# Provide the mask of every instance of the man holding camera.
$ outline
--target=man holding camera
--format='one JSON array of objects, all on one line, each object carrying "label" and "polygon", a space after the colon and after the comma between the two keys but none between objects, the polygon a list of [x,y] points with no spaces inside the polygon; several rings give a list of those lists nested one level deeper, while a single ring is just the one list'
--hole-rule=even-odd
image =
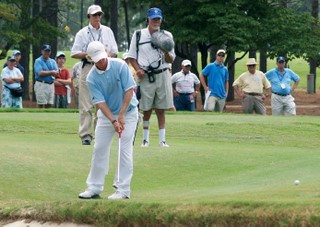
[{"label": "man holding camera", "polygon": [[152,41],[152,36],[157,32],[173,41],[173,37],[171,33],[167,31],[159,30],[163,19],[162,10],[158,8],[150,8],[147,13],[147,20],[148,26],[143,29],[135,31],[131,40],[130,48],[128,54],[130,61],[136,72],[137,77],[141,80],[140,84],[141,98],[139,107],[143,112],[143,140],[141,147],[149,147],[149,122],[153,108],[155,110],[158,121],[159,135],[159,143],[160,147],[169,147],[165,138],[165,110],[173,107],[173,100],[170,68],[175,56],[173,45],[169,51],[155,45]]}]

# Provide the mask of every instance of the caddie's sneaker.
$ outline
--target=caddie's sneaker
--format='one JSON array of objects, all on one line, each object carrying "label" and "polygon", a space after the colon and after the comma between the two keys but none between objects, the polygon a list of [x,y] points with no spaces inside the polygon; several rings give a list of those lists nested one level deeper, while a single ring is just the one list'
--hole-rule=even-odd
[{"label": "caddie's sneaker", "polygon": [[141,142],[141,147],[149,147],[149,142],[145,140],[143,140],[142,144]]},{"label": "caddie's sneaker", "polygon": [[121,193],[122,192],[117,191],[116,192],[109,196],[108,197],[109,200],[119,200],[124,199],[128,199],[130,198],[126,196]]},{"label": "caddie's sneaker", "polygon": [[79,194],[79,198],[82,199],[93,199],[100,198],[100,195],[95,193],[88,189],[85,189],[87,190]]},{"label": "caddie's sneaker", "polygon": [[159,143],[160,147],[169,147],[169,145],[164,141],[163,141]]}]

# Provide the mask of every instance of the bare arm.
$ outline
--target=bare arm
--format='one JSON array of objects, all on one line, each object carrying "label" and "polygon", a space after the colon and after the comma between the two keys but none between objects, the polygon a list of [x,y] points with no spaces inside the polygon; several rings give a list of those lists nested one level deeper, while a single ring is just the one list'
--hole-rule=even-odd
[{"label": "bare arm", "polygon": [[135,70],[136,72],[136,76],[140,79],[142,79],[144,75],[144,73],[145,73],[143,69],[141,69],[136,59],[133,58],[129,58],[131,64]]},{"label": "bare arm", "polygon": [[205,79],[202,73],[200,73],[199,78],[201,83],[204,88],[204,89],[206,93],[209,89],[205,81]]}]

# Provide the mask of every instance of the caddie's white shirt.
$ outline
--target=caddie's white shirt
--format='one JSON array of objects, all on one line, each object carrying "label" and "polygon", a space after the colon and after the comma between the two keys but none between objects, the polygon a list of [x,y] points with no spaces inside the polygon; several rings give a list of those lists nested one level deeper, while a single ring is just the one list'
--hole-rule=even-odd
[{"label": "caddie's white shirt", "polygon": [[186,74],[183,73],[183,71],[182,71],[175,73],[171,78],[172,84],[176,83],[176,85],[175,87],[177,92],[180,93],[193,93],[194,91],[194,84],[200,84],[200,81],[194,73],[190,72]]},{"label": "caddie's white shirt", "polygon": [[72,56],[79,53],[86,52],[87,52],[87,48],[90,42],[95,41],[100,41],[105,47],[108,53],[117,54],[118,54],[118,48],[112,30],[108,27],[100,24],[100,28],[97,30],[90,24],[86,26],[79,31],[76,35],[75,40],[73,46],[71,50],[71,56]]},{"label": "caddie's white shirt", "polygon": [[[128,57],[133,58],[137,60],[140,67],[146,70],[147,70],[150,64],[153,68],[157,68],[157,70],[165,68],[171,68],[171,64],[165,62],[164,57],[164,52],[159,49],[154,48],[151,44],[151,35],[149,31],[148,26],[147,28],[141,29],[141,34],[138,49],[139,49],[137,54],[136,40],[137,34],[136,36],[137,31],[135,31],[132,37],[129,50],[128,53]],[[169,53],[173,56],[173,60],[174,59],[176,55],[175,56],[174,47]],[[173,38],[172,34],[168,31],[164,31],[165,33],[166,34]],[[158,65],[159,61],[160,63],[159,68]]]}]

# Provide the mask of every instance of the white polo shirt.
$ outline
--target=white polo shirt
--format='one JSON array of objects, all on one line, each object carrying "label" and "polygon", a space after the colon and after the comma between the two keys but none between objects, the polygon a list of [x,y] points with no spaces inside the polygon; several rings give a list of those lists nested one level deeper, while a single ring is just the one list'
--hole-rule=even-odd
[{"label": "white polo shirt", "polygon": [[86,52],[87,52],[87,47],[90,42],[95,41],[99,41],[103,44],[104,44],[106,50],[107,50],[108,54],[110,53],[114,54],[118,54],[118,48],[112,30],[108,27],[100,24],[100,28],[98,30],[94,28],[90,23],[88,26],[86,26],[79,31],[76,35],[75,40],[73,46],[71,50],[71,56],[72,56],[79,53]]},{"label": "white polo shirt", "polygon": [[172,84],[176,83],[176,84],[175,88],[178,93],[193,93],[194,91],[194,85],[196,84],[200,84],[200,81],[194,73],[190,72],[186,74],[183,73],[183,71],[182,71],[175,73],[171,78]]},{"label": "white polo shirt", "polygon": [[[137,48],[136,44],[137,38],[137,34],[136,36],[137,31],[135,31],[132,37],[130,45],[130,48],[128,52],[128,57],[133,58],[137,60],[140,67],[146,70],[147,70],[149,65],[150,65],[154,68],[160,69],[167,68],[171,68],[171,65],[164,60],[164,52],[159,49],[154,48],[151,44],[151,35],[149,31],[148,26],[147,28],[141,29],[141,35],[140,37],[138,49],[139,49],[137,54]],[[174,47],[169,53],[173,56],[173,60],[174,59],[176,55],[175,56]],[[167,31],[162,31],[164,32],[171,37],[173,37],[171,33]]]}]

